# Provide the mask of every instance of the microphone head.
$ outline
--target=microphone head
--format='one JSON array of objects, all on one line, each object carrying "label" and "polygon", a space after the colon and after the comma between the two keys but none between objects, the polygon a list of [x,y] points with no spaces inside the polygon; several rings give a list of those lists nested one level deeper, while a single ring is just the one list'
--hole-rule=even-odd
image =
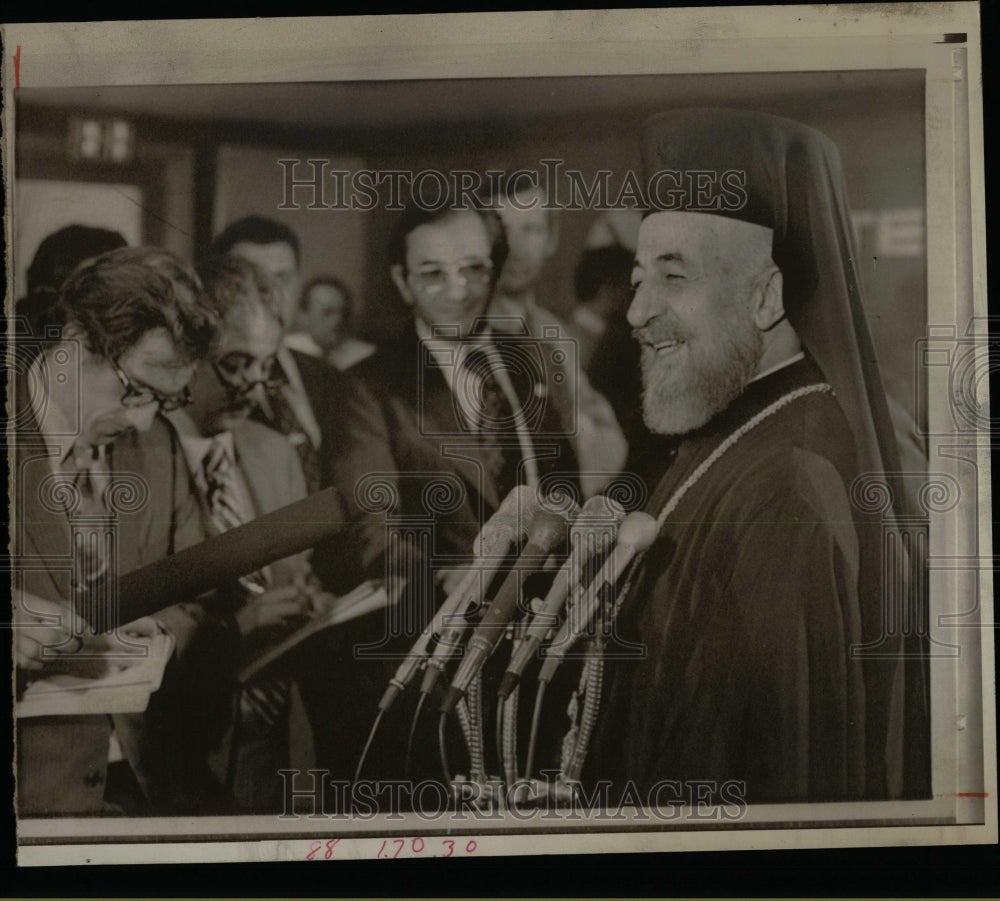
[{"label": "microphone head", "polygon": [[498,513],[510,513],[516,516],[520,514],[524,516],[532,516],[539,506],[533,489],[526,485],[518,485],[513,488],[504,499],[498,509]]},{"label": "microphone head", "polygon": [[498,509],[482,527],[473,545],[473,552],[479,557],[500,556],[506,554],[510,544],[520,542],[526,534],[528,523],[539,509],[539,504],[532,489],[524,485],[519,485],[512,489],[504,499]]},{"label": "microphone head", "polygon": [[528,528],[528,540],[543,553],[549,554],[565,541],[570,521],[564,516],[543,509],[535,515]]},{"label": "microphone head", "polygon": [[659,531],[659,526],[657,522],[651,515],[641,512],[633,512],[624,518],[618,529],[618,546],[626,545],[640,552],[645,551],[655,540]]},{"label": "microphone head", "polygon": [[613,523],[615,527],[619,526],[626,515],[625,509],[615,500],[603,495],[596,495],[587,501],[580,512],[576,525],[582,525],[584,521],[596,523],[609,524]]},{"label": "microphone head", "polygon": [[489,557],[505,555],[510,544],[520,539],[521,530],[516,514],[512,511],[505,511],[501,509],[483,525],[474,545],[474,553],[479,557]]}]

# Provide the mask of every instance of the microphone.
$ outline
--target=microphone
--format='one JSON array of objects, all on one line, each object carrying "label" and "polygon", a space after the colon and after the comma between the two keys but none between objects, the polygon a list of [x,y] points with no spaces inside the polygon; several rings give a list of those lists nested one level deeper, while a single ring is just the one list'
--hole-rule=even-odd
[{"label": "microphone", "polygon": [[[492,540],[496,543],[491,547],[484,545],[477,557],[477,566],[484,557],[486,562],[469,575],[467,589],[449,618],[444,619],[443,624],[451,627],[441,635],[427,666],[420,689],[421,694],[430,694],[448,662],[461,646],[461,640],[468,626],[464,616],[473,604],[483,600],[482,596],[512,545],[518,545],[527,534],[529,523],[540,509],[534,490],[528,486],[518,486],[509,494],[501,508],[511,502],[508,512],[513,519],[513,525],[509,534],[497,534]],[[491,541],[491,533],[484,529],[483,541]]]},{"label": "microphone", "polygon": [[547,650],[545,661],[539,674],[539,681],[549,683],[570,648],[578,640],[598,611],[607,591],[612,590],[632,560],[652,544],[658,533],[659,527],[655,519],[647,513],[635,512],[625,517],[618,529],[618,543],[585,594],[570,612],[555,638]]},{"label": "microphone", "polygon": [[586,567],[591,558],[604,554],[614,543],[618,527],[626,515],[624,508],[614,500],[599,495],[588,500],[570,528],[570,554],[555,578],[540,608],[528,626],[513,654],[498,691],[501,698],[506,698],[518,683],[524,670],[546,635],[558,622],[557,616],[571,593],[576,597],[582,589],[581,581]]},{"label": "microphone", "polygon": [[428,648],[435,636],[440,634],[445,627],[453,623],[456,616],[461,616],[478,593],[475,589],[480,576],[488,582],[500,566],[511,544],[518,540],[522,530],[518,515],[527,510],[533,511],[537,506],[532,489],[519,485],[509,493],[493,516],[485,523],[473,543],[479,549],[471,569],[448,598],[441,605],[393,676],[378,706],[380,710],[387,710],[410,682],[428,655]]},{"label": "microphone", "polygon": [[466,652],[440,709],[442,713],[449,713],[465,694],[472,680],[498,644],[506,626],[515,616],[524,581],[527,576],[543,567],[548,555],[566,540],[569,521],[565,516],[542,509],[532,520],[528,533],[528,540],[511,572],[507,577],[469,642]]},{"label": "microphone", "polygon": [[109,611],[114,621],[109,623],[108,628],[151,614],[177,603],[178,598],[196,597],[218,586],[242,577],[276,561],[309,549],[344,527],[347,517],[338,491],[331,487],[210,538],[198,544],[121,576],[118,580],[118,604]]}]

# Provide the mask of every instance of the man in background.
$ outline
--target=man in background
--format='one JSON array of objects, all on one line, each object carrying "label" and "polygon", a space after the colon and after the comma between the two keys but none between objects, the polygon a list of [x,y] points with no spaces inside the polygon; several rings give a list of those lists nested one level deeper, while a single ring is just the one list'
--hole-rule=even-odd
[{"label": "man in background", "polygon": [[[579,469],[569,435],[574,420],[572,377],[558,366],[517,367],[520,351],[538,351],[538,360],[554,360],[553,347],[521,336],[491,333],[487,310],[495,282],[506,255],[506,238],[494,212],[446,207],[432,212],[413,205],[401,215],[389,239],[390,275],[412,318],[409,327],[396,343],[382,347],[353,370],[369,397],[356,416],[343,417],[337,483],[359,486],[350,499],[354,526],[325,557],[326,568],[360,567],[360,575],[407,578],[407,589],[392,619],[381,615],[362,618],[341,633],[343,650],[333,655],[344,667],[343,675],[308,687],[327,696],[328,734],[317,738],[318,764],[340,774],[353,773],[382,691],[399,661],[391,655],[407,652],[462,564],[472,560],[477,531],[516,485],[540,486],[550,472],[573,482]],[[364,776],[403,777],[404,754],[416,691],[405,694],[383,720],[368,756]],[[412,777],[439,775],[432,717],[425,715],[415,739]],[[420,550],[390,539],[390,522],[425,521],[433,517],[433,543]],[[377,496],[389,500],[381,514],[365,504],[365,498]],[[367,656],[352,659],[360,645],[369,645]]]},{"label": "man in background", "polygon": [[299,330],[285,334],[285,343],[288,347],[322,359],[339,370],[346,370],[374,352],[375,346],[354,336],[353,298],[350,289],[341,279],[331,275],[321,275],[310,280],[303,289],[297,319]]},{"label": "man in background", "polygon": [[[345,390],[332,367],[307,353],[293,349],[282,341],[277,350],[276,386],[260,403],[254,415],[286,436],[296,449],[305,477],[308,494],[315,493],[322,485],[322,456],[324,443],[332,442],[330,435],[337,399]],[[275,312],[285,331],[294,326],[301,290],[299,237],[287,226],[269,218],[253,215],[232,222],[212,241],[212,253],[219,256],[230,254],[251,262],[267,274],[274,283]]]},{"label": "man in background", "polygon": [[[504,226],[510,252],[499,275],[489,311],[495,330],[525,333],[538,338],[570,338],[571,333],[559,318],[538,301],[537,289],[546,265],[556,251],[558,244],[558,226],[554,211],[543,208],[544,194],[537,188],[530,187],[494,197],[493,204]],[[572,439],[580,467],[580,481],[585,498],[598,493],[624,468],[628,451],[627,443],[611,406],[605,398],[594,390],[581,366],[576,387],[578,430]]]}]

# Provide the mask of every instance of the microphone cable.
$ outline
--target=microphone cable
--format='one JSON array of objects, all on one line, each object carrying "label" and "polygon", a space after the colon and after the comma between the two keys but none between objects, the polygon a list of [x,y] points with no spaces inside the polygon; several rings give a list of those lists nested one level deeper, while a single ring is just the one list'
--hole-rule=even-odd
[{"label": "microphone cable", "polygon": [[357,765],[354,776],[354,783],[359,781],[363,766],[385,711],[384,709],[379,709]]},{"label": "microphone cable", "polygon": [[501,745],[503,770],[509,785],[514,785],[518,782],[517,757],[517,720],[519,688],[515,687],[514,691],[505,699],[501,702],[498,697],[498,706],[503,715],[501,727],[502,731],[502,741]]},{"label": "microphone cable", "polygon": [[439,719],[438,732],[440,760],[446,783],[450,790],[452,783],[452,778],[447,756],[446,739],[446,727],[448,712],[442,711]]},{"label": "microphone cable", "polygon": [[528,748],[525,773],[525,778],[530,780],[533,769],[543,700],[547,682],[539,680],[534,706]]},{"label": "microphone cable", "polygon": [[406,746],[404,769],[404,776],[409,781],[411,774],[411,764],[412,750],[417,726],[423,705],[427,697],[427,693],[421,693],[419,697],[411,723]]}]

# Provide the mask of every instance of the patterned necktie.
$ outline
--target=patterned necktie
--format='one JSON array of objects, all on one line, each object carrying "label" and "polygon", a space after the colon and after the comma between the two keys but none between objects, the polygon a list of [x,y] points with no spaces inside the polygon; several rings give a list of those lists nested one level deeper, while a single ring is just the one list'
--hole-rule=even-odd
[{"label": "patterned necktie", "polygon": [[[106,544],[107,528],[101,528],[101,520],[110,520],[110,515],[104,501],[104,495],[110,483],[104,446],[75,450],[71,465],[74,470],[73,483],[79,493],[80,501],[71,518],[73,529],[73,568],[72,583],[75,594],[83,598],[91,598],[103,594],[102,587],[109,569],[109,549]],[[103,617],[100,622],[95,622],[93,627],[98,628],[103,624]]]},{"label": "patterned necktie", "polygon": [[227,447],[219,438],[213,438],[202,462],[207,489],[207,499],[214,529],[218,534],[248,521],[251,517],[246,509],[237,485],[234,464]]},{"label": "patterned necktie", "polygon": [[[214,529],[220,533],[249,521],[251,516],[244,503],[238,486],[235,465],[225,444],[217,438],[213,438],[210,447],[203,459],[203,467],[207,488],[207,499]],[[252,735],[266,734],[283,718],[290,704],[290,685],[289,680],[270,678],[265,675],[242,687],[239,699],[241,728]],[[239,582],[250,597],[259,595],[266,589],[267,581],[263,572],[256,571],[240,578]]]},{"label": "patterned necktie", "polygon": [[[320,478],[321,468],[319,452],[300,422],[288,394],[292,389],[288,384],[283,386],[267,396],[272,412],[271,426],[287,437],[295,449],[300,460],[305,478],[307,493],[312,494],[320,490]],[[299,402],[308,402],[303,398],[299,398]]]},{"label": "patterned necktie", "polygon": [[497,489],[497,495],[503,499],[518,482],[518,466],[521,455],[510,443],[516,436],[512,407],[497,380],[493,367],[501,364],[497,354],[481,349],[470,354],[467,361],[470,371],[478,381],[478,403],[475,412],[476,433],[487,471]]}]

